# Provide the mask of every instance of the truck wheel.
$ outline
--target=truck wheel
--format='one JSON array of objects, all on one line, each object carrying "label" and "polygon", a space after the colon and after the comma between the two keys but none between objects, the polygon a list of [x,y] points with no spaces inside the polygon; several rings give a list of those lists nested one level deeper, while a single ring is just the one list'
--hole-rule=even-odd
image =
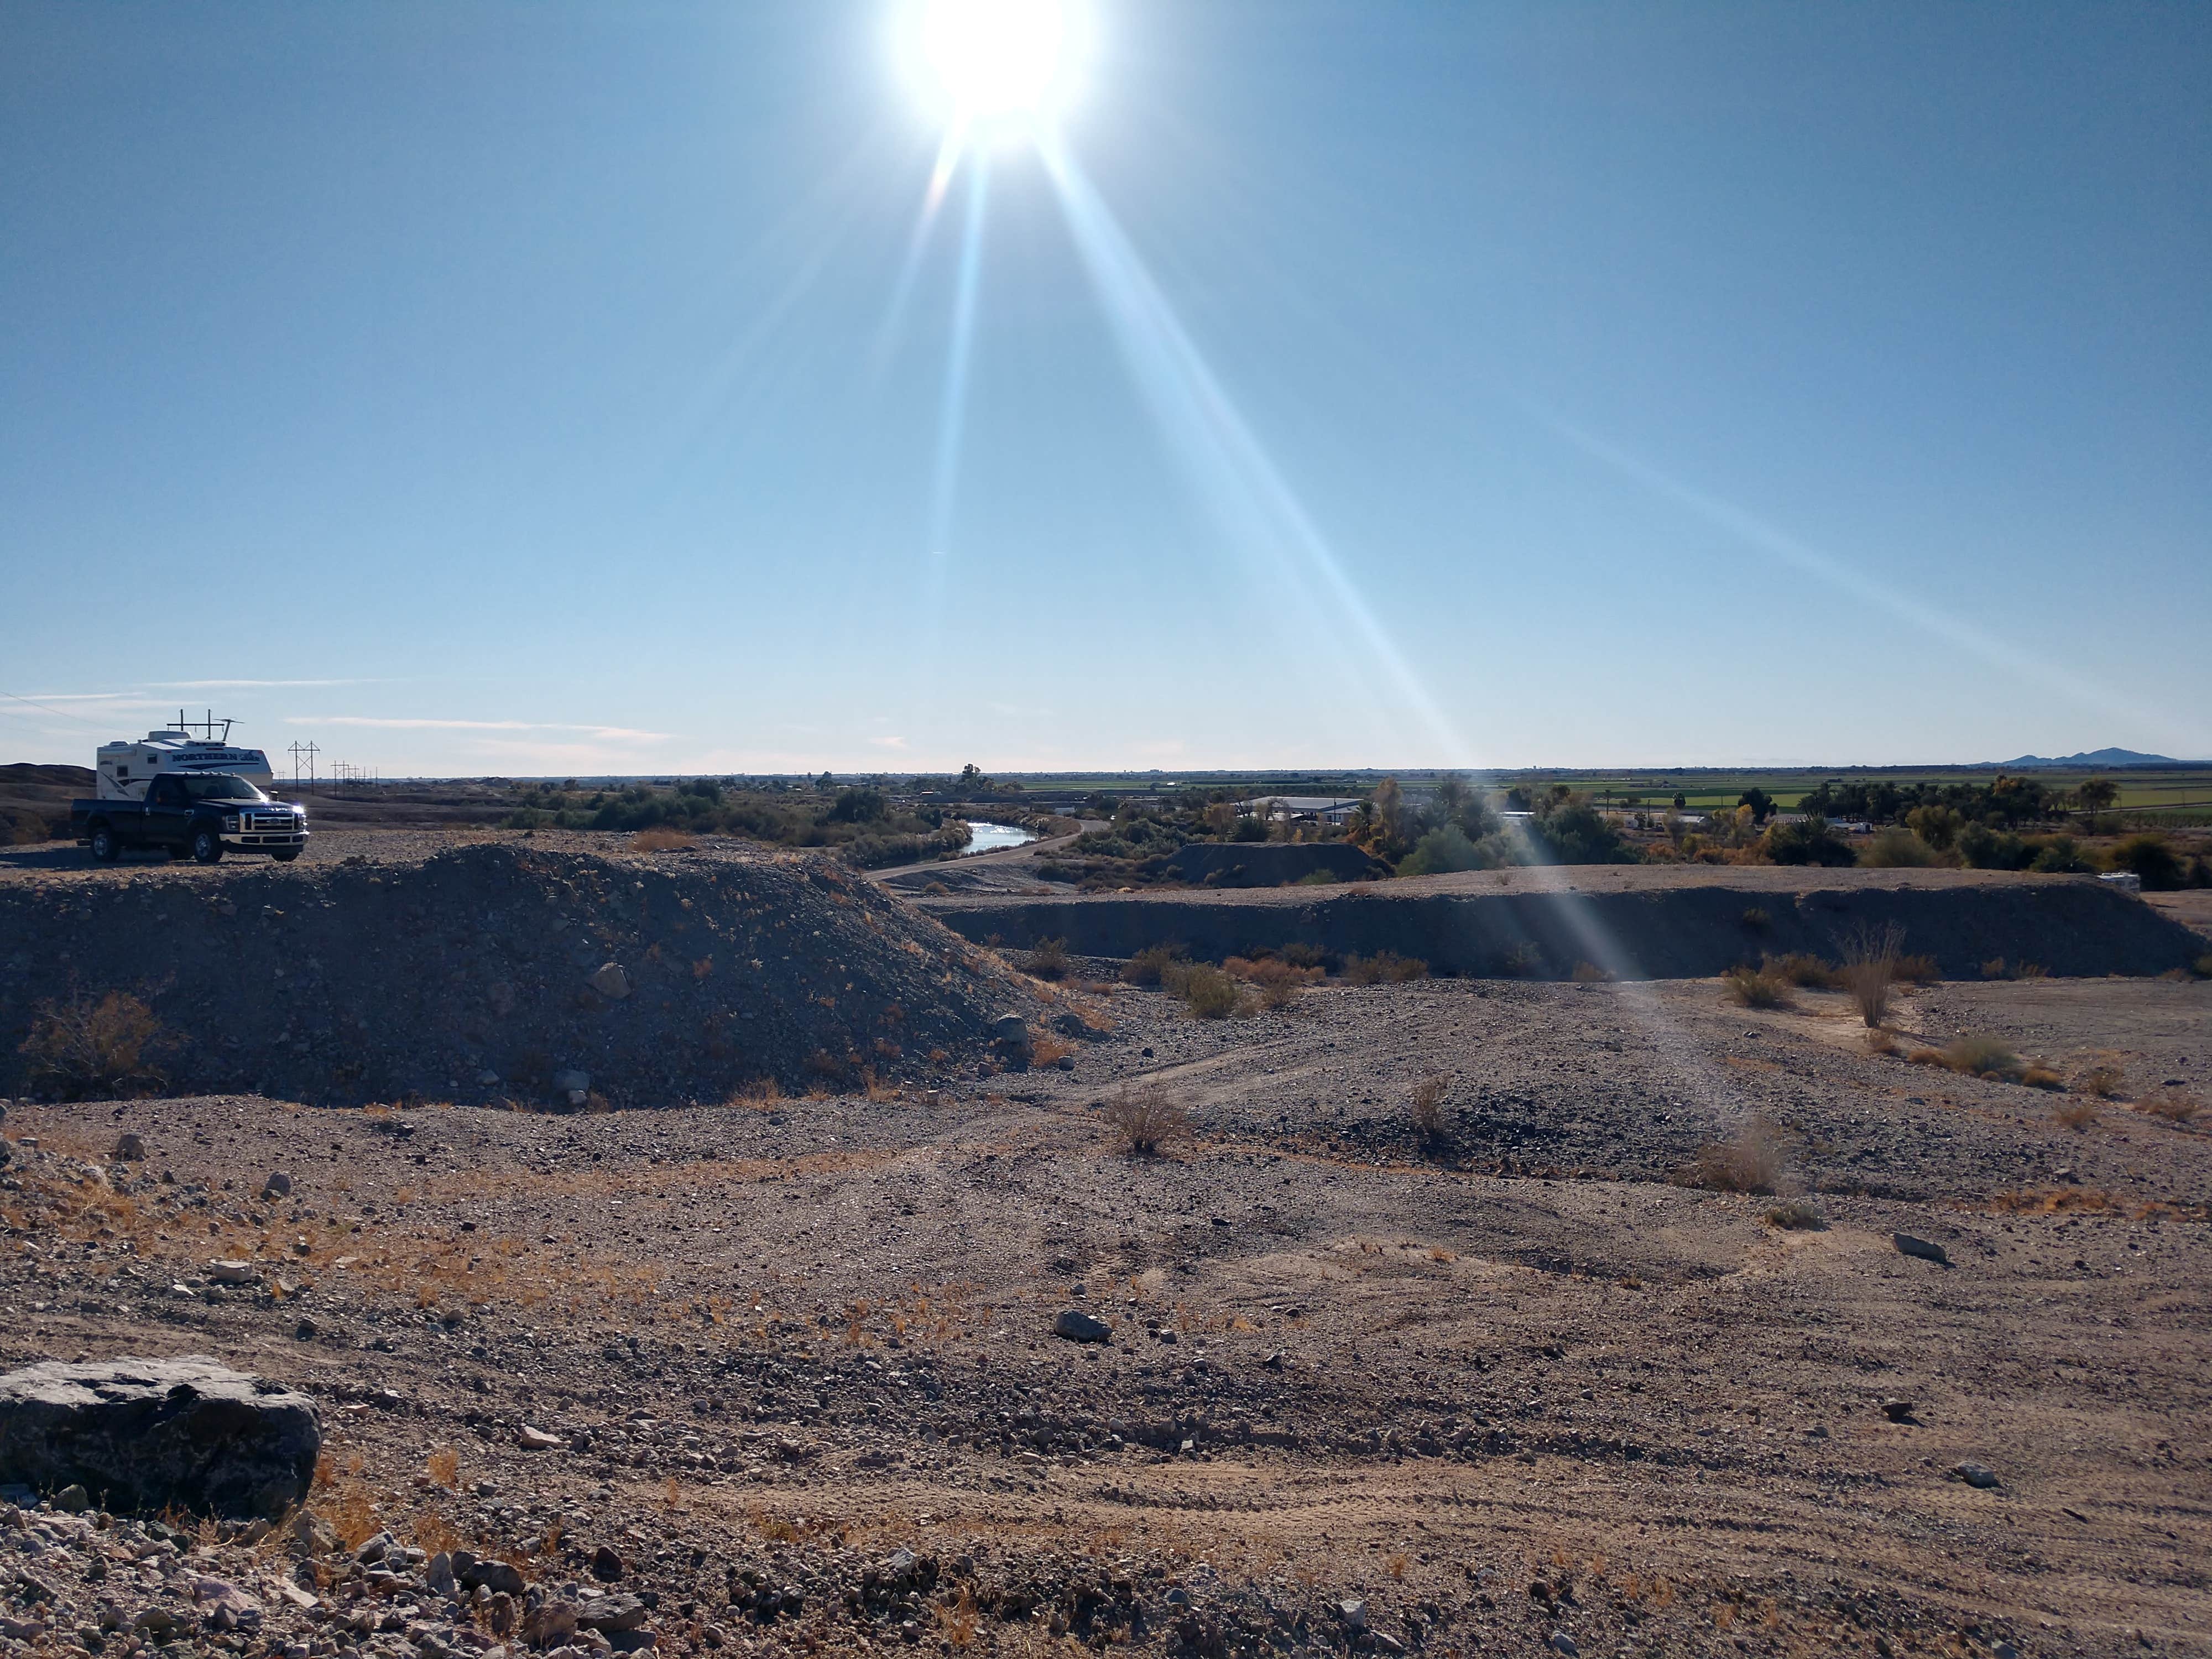
[{"label": "truck wheel", "polygon": [[213,865],[221,860],[224,848],[218,832],[210,828],[200,828],[192,833],[190,844],[192,858],[203,865]]},{"label": "truck wheel", "polygon": [[119,856],[120,848],[112,829],[104,823],[93,829],[89,836],[89,848],[91,855],[95,860],[105,862],[115,862]]},{"label": "truck wheel", "polygon": [[290,862],[300,857],[300,849],[295,848],[276,850],[270,854],[277,862]]}]

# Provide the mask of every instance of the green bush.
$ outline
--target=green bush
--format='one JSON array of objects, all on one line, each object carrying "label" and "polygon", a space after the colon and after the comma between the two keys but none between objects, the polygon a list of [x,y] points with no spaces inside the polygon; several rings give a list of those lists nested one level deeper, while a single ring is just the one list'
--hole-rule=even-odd
[{"label": "green bush", "polygon": [[2131,836],[2112,852],[2112,868],[2136,874],[2146,890],[2173,890],[2184,885],[2185,866],[2162,836],[2146,834]]},{"label": "green bush", "polygon": [[1407,877],[1447,873],[1492,867],[1492,860],[1454,823],[1426,832],[1397,867],[1397,875]]},{"label": "green bush", "polygon": [[1191,963],[1170,968],[1162,981],[1182,999],[1194,1016],[1206,1019],[1224,1018],[1245,1011],[1245,995],[1237,981],[1222,969],[1207,963]]},{"label": "green bush", "polygon": [[1180,944],[1163,944],[1141,950],[1125,963],[1120,975],[1127,983],[1141,986],[1162,986],[1168,971],[1187,963],[1188,951]]},{"label": "green bush", "polygon": [[1834,833],[1824,817],[1813,816],[1794,823],[1776,824],[1766,832],[1763,844],[1766,854],[1775,864],[1838,867],[1856,863],[1856,856],[1848,842]]},{"label": "green bush", "polygon": [[1927,867],[1941,862],[1938,852],[1909,830],[1892,826],[1879,832],[1858,856],[1863,866],[1882,868]]}]

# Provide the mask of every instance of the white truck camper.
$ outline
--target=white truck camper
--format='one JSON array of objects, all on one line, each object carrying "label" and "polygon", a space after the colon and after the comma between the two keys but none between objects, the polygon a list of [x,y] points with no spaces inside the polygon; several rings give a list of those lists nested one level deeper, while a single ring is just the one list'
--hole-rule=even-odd
[{"label": "white truck camper", "polygon": [[273,788],[273,776],[264,750],[230,746],[231,720],[208,715],[203,721],[188,722],[180,709],[175,726],[152,731],[140,742],[119,740],[100,745],[96,752],[96,798],[104,800],[143,800],[149,782],[165,775],[226,774],[243,778],[264,791]]}]

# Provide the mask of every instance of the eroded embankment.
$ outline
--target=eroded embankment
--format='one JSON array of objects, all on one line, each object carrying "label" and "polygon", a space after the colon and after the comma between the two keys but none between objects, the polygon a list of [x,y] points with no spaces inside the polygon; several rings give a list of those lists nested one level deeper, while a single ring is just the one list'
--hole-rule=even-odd
[{"label": "eroded embankment", "polygon": [[143,998],[162,1027],[146,1056],[149,1070],[178,1091],[252,1091],[311,1102],[424,1097],[553,1100],[558,1073],[586,1072],[591,1091],[617,1105],[720,1097],[741,1085],[773,1079],[787,1088],[910,1074],[933,1051],[970,1055],[987,1042],[992,1017],[1034,1006],[1022,982],[927,918],[827,860],[703,853],[611,857],[480,846],[442,853],[421,863],[124,868],[93,880],[0,884],[0,1094],[52,1088],[22,1045],[49,1004],[89,1006],[112,989]]},{"label": "eroded embankment", "polygon": [[1946,977],[1972,977],[1999,959],[2066,976],[2158,974],[2187,964],[2203,952],[2201,939],[2148,905],[2086,878],[2002,878],[1935,886],[1824,884],[1814,871],[1796,891],[1778,888],[1772,872],[1756,885],[1689,884],[1611,890],[1477,891],[1364,884],[1325,898],[1304,890],[1234,895],[1106,895],[1045,900],[945,897],[922,901],[925,908],[969,939],[1021,947],[1058,938],[1075,954],[1122,957],[1150,946],[1176,944],[1206,959],[1299,943],[1337,957],[1389,951],[1424,960],[1437,971],[1474,976],[1564,978],[1586,963],[1621,978],[1704,977],[1769,953],[1808,952],[1834,960],[1854,928],[1899,925],[1906,952],[1932,957]]}]

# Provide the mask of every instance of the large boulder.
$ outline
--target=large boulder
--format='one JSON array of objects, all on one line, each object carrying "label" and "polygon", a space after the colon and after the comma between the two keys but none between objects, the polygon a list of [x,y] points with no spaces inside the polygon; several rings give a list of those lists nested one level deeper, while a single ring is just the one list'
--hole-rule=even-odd
[{"label": "large boulder", "polygon": [[200,1515],[276,1517],[307,1495],[321,1442],[316,1407],[307,1396],[230,1370],[206,1356],[167,1359],[118,1359],[96,1364],[43,1362],[0,1376],[0,1482],[20,1483],[45,1492],[81,1483],[95,1499],[112,1510],[161,1510],[173,1507]]}]

